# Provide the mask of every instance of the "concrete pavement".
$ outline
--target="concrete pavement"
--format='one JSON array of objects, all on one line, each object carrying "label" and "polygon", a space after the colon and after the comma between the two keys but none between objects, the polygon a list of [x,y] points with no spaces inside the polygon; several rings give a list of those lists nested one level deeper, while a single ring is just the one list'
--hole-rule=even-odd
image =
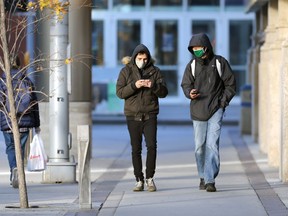
[{"label": "concrete pavement", "polygon": [[[221,155],[221,171],[216,181],[217,193],[211,193],[198,190],[199,181],[196,168],[192,136],[192,128],[188,121],[184,124],[170,122],[167,124],[161,123],[158,128],[158,149],[157,168],[155,176],[155,182],[159,191],[153,192],[131,192],[135,182],[131,165],[129,138],[125,124],[95,124],[92,129],[93,142],[92,147],[91,173],[92,189],[92,209],[87,211],[79,209],[78,190],[78,184],[41,184],[41,173],[26,172],[27,187],[29,204],[35,208],[19,209],[19,195],[18,190],[10,187],[9,182],[8,164],[6,158],[3,138],[0,135],[0,215],[88,215],[110,216],[149,215],[165,215],[169,216],[180,215],[222,215],[236,216],[249,215],[257,216],[268,215],[288,215],[287,207],[288,201],[288,185],[280,182],[277,169],[268,166],[266,156],[260,152],[257,143],[253,143],[250,136],[240,136],[238,127],[233,119],[239,115],[228,116],[228,113],[237,113],[237,110],[227,110],[226,117],[227,121],[222,130],[220,151]],[[180,109],[176,110],[171,108],[166,110],[170,119],[178,117],[184,123],[185,111]],[[143,159],[145,159],[145,148],[143,148]]]}]

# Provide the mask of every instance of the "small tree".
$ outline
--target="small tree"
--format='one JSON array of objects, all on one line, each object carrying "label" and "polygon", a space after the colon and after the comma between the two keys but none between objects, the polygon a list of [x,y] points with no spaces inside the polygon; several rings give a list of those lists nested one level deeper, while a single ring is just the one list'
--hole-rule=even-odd
[{"label": "small tree", "polygon": [[[34,11],[47,9],[52,12],[42,19],[48,19],[56,14],[56,15],[60,21],[67,12],[67,8],[69,5],[68,1],[48,0],[39,0],[34,2],[30,2],[26,5],[23,5],[21,0],[12,0],[8,11],[5,11],[5,2],[9,1],[0,0],[0,54],[1,52],[0,61],[0,69],[4,74],[5,72],[6,80],[7,93],[5,101],[9,101],[9,112],[4,108],[5,106],[3,100],[0,105],[2,107],[1,111],[11,122],[11,129],[13,133],[18,171],[19,186],[20,206],[22,208],[29,208],[27,191],[24,168],[24,164],[21,155],[21,151],[20,136],[18,124],[19,118],[16,114],[18,109],[15,106],[15,95],[13,94],[12,79],[10,72],[11,70],[11,63],[15,57],[20,54],[20,49],[22,42],[26,36],[26,27],[32,23],[28,23],[25,17],[18,19],[14,15],[17,9]],[[41,63],[49,60],[45,59],[37,58],[38,59],[28,63],[20,70],[21,73],[29,68],[36,68],[30,73],[35,73],[43,69]],[[35,20],[32,24],[35,25],[42,20]],[[72,59],[68,59],[63,63],[70,63]],[[15,25],[12,25],[13,21]]]}]

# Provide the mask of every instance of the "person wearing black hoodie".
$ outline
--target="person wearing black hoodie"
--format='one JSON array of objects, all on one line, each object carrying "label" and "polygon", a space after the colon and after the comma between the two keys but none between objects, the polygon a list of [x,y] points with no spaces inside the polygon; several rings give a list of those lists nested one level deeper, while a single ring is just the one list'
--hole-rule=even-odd
[{"label": "person wearing black hoodie", "polygon": [[157,150],[157,116],[159,112],[159,103],[158,98],[163,98],[167,96],[168,92],[165,81],[158,67],[154,66],[153,60],[147,47],[140,43],[134,50],[132,55],[129,59],[124,68],[122,68],[119,74],[116,86],[116,93],[119,98],[125,100],[124,109],[124,113],[126,117],[127,125],[130,136],[130,140],[132,149],[132,162],[134,170],[134,174],[136,179],[136,185],[133,189],[133,191],[144,191],[144,175],[142,171],[142,137],[144,134],[147,149],[146,166],[146,183],[148,191],[156,191],[156,187],[153,178],[155,173]]},{"label": "person wearing black hoodie", "polygon": [[190,101],[190,112],[194,130],[195,151],[195,155],[198,173],[200,180],[199,189],[209,192],[216,192],[215,179],[220,171],[219,142],[223,115],[226,108],[236,92],[236,82],[231,68],[228,62],[224,57],[214,54],[211,43],[207,35],[203,33],[193,35],[189,43],[188,49],[194,58],[190,60],[185,69],[181,84],[182,89],[185,95]]}]

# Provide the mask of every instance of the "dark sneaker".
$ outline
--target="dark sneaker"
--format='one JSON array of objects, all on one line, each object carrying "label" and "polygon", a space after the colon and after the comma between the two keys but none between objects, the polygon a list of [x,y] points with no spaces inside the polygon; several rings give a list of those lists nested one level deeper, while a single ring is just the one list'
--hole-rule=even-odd
[{"label": "dark sneaker", "polygon": [[147,190],[150,192],[153,192],[157,190],[156,186],[154,182],[153,178],[148,178],[150,179],[146,179]]},{"label": "dark sneaker", "polygon": [[18,172],[16,166],[14,169],[13,167],[12,174],[12,182],[11,180],[12,184],[13,189],[14,188],[18,188]]},{"label": "dark sneaker", "polygon": [[206,186],[206,191],[209,192],[216,192],[216,190],[215,183],[208,183],[204,186]]},{"label": "dark sneaker", "polygon": [[199,190],[205,190],[206,189],[205,182],[203,178],[200,178]]},{"label": "dark sneaker", "polygon": [[135,192],[143,191],[144,189],[144,182],[142,181],[138,181],[135,185],[135,187],[133,189],[134,193]]}]

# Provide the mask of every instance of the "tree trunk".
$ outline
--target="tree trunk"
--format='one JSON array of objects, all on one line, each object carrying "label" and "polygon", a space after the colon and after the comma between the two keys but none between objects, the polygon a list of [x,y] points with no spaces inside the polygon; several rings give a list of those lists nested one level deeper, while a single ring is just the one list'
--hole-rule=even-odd
[{"label": "tree trunk", "polygon": [[19,186],[20,206],[22,208],[28,208],[28,200],[26,184],[25,178],[24,165],[21,154],[20,135],[17,121],[16,117],[15,104],[12,85],[10,70],[9,50],[8,47],[6,33],[6,24],[5,26],[6,20],[4,6],[4,1],[0,0],[0,42],[2,45],[2,49],[4,60],[4,72],[6,75],[6,82],[8,94],[8,98],[10,106],[10,112],[8,116],[11,120],[15,148],[16,158],[18,173]]}]

